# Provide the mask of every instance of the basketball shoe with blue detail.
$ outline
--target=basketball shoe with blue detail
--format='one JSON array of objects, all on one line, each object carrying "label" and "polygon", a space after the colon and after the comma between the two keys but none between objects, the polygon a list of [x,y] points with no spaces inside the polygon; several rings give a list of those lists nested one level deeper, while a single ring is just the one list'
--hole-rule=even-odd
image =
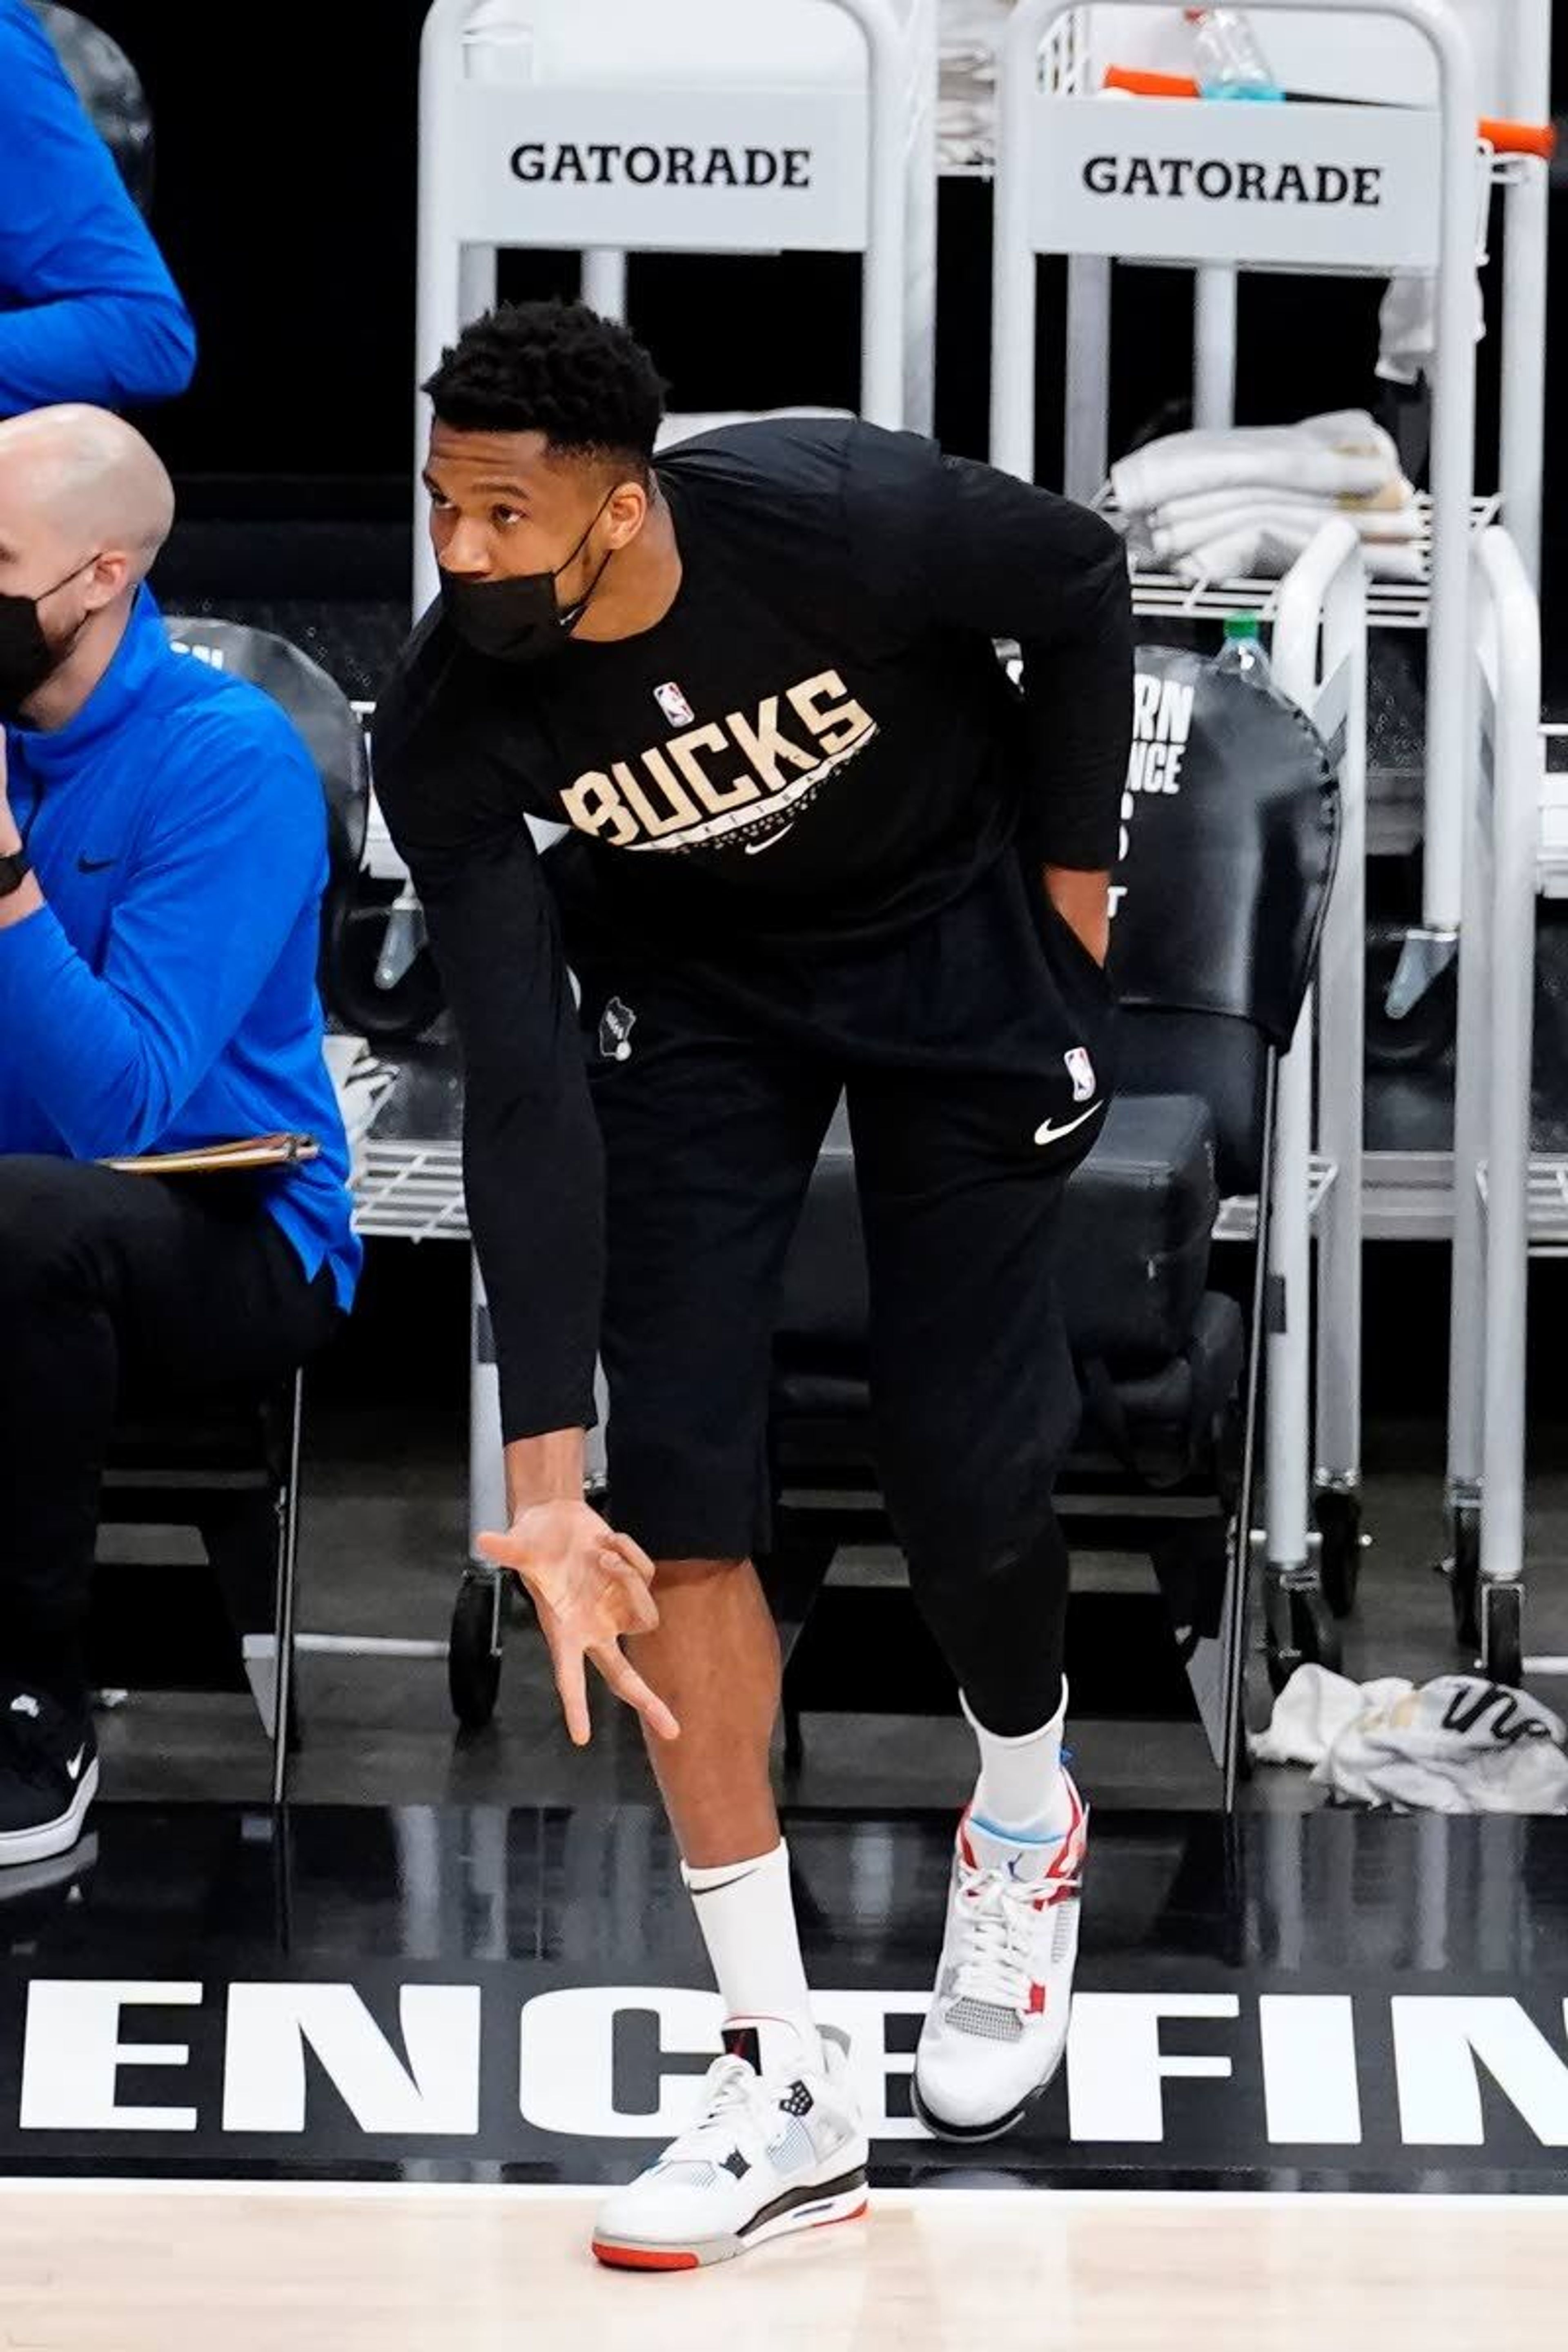
[{"label": "basketball shoe with blue detail", "polygon": [[1043,1840],[1016,1838],[966,1811],[957,1832],[944,1938],[933,1996],[919,2042],[914,2074],[914,2106],[919,2118],[938,2137],[964,2141],[988,2140],[1011,2129],[1054,2077],[1065,2053],[1078,1944],[1082,1873],[1087,1845],[1088,1811],[1068,1777],[1070,1820],[1066,1832]]},{"label": "basketball shoe with blue detail", "polygon": [[725,2029],[726,2052],[706,2076],[696,2118],[654,2165],[606,2200],[594,2225],[593,2252],[608,2267],[654,2271],[685,2270],[729,2260],[780,2235],[858,2218],[867,2209],[868,2140],[849,2080],[847,2038],[834,2028],[822,2028],[820,2055],[790,2032],[737,2020]]}]

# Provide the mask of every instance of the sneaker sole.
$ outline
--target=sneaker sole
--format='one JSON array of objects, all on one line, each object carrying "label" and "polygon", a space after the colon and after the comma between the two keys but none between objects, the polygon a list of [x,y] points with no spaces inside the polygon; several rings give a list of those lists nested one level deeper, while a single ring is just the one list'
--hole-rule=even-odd
[{"label": "sneaker sole", "polygon": [[596,2236],[591,2241],[594,2256],[605,2267],[647,2272],[687,2271],[731,2260],[759,2245],[787,2234],[833,2226],[862,2218],[868,2209],[866,2172],[860,2170],[818,2187],[793,2191],[763,2210],[739,2231],[681,2246]]},{"label": "sneaker sole", "polygon": [[994,2140],[1014,2130],[1046,2093],[1061,2070],[1066,2055],[1065,2042],[1047,2072],[1002,2118],[975,2125],[961,2125],[942,2119],[932,2111],[921,2096],[917,2077],[911,2076],[911,2103],[915,2116],[932,2136],[948,2141],[970,2145]]},{"label": "sneaker sole", "polygon": [[47,1860],[68,1852],[79,1840],[86,1812],[96,1796],[99,1784],[99,1766],[96,1757],[84,1771],[71,1804],[63,1815],[33,1830],[0,1834],[0,1867]]}]

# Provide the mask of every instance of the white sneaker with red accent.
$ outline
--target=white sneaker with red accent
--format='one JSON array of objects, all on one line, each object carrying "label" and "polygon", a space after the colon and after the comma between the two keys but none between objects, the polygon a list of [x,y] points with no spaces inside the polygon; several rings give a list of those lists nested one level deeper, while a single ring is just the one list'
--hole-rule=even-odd
[{"label": "white sneaker with red accent", "polygon": [[733,2020],[725,2038],[731,2053],[717,2061],[706,2079],[697,2117],[653,2166],[607,2199],[595,2220],[592,2252],[611,2267],[657,2271],[684,2270],[728,2260],[783,2234],[858,2218],[867,2210],[868,2140],[849,2081],[847,2037],[831,2027],[821,2030],[821,2056],[788,2033],[786,2048],[767,2050],[767,2072],[757,2070],[757,2033]]},{"label": "white sneaker with red accent", "polygon": [[1065,2053],[1079,1934],[1081,1875],[1087,1843],[1087,1809],[1068,1778],[1071,1820],[1066,1833],[1045,1843],[1024,1843],[999,1835],[965,1812],[957,1833],[944,1939],[933,1998],[920,2038],[914,2073],[914,2106],[921,2120],[939,2137],[965,2141],[990,2139],[1011,2128],[1055,2075]]}]

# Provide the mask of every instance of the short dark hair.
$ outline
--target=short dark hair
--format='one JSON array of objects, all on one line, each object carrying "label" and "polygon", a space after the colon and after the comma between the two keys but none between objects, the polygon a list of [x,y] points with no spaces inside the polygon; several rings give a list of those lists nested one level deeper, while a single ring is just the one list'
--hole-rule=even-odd
[{"label": "short dark hair", "polygon": [[500,305],[468,326],[425,385],[439,421],[458,431],[541,431],[553,451],[604,457],[636,467],[647,478],[664,408],[665,386],[648,354],[626,328],[578,302],[552,300]]}]

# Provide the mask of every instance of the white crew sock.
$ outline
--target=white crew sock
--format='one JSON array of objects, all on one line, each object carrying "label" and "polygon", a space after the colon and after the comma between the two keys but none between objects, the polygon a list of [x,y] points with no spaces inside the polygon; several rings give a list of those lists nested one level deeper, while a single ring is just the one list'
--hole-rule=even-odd
[{"label": "white crew sock", "polygon": [[790,1883],[787,1845],[782,1841],[772,1852],[756,1858],[709,1868],[681,1867],[725,2009],[727,2027],[758,2028],[757,2063],[761,2072],[772,2071],[781,2027],[803,2042],[812,2065],[821,2064],[821,2052],[801,1954]]},{"label": "white crew sock", "polygon": [[976,1735],[982,1767],[972,1804],[972,1816],[983,1826],[1021,1842],[1057,1838],[1071,1826],[1072,1807],[1061,1765],[1061,1745],[1068,1699],[1065,1678],[1061,1701],[1054,1717],[1038,1730],[1012,1738],[994,1735],[979,1723],[961,1693],[963,1714]]}]

